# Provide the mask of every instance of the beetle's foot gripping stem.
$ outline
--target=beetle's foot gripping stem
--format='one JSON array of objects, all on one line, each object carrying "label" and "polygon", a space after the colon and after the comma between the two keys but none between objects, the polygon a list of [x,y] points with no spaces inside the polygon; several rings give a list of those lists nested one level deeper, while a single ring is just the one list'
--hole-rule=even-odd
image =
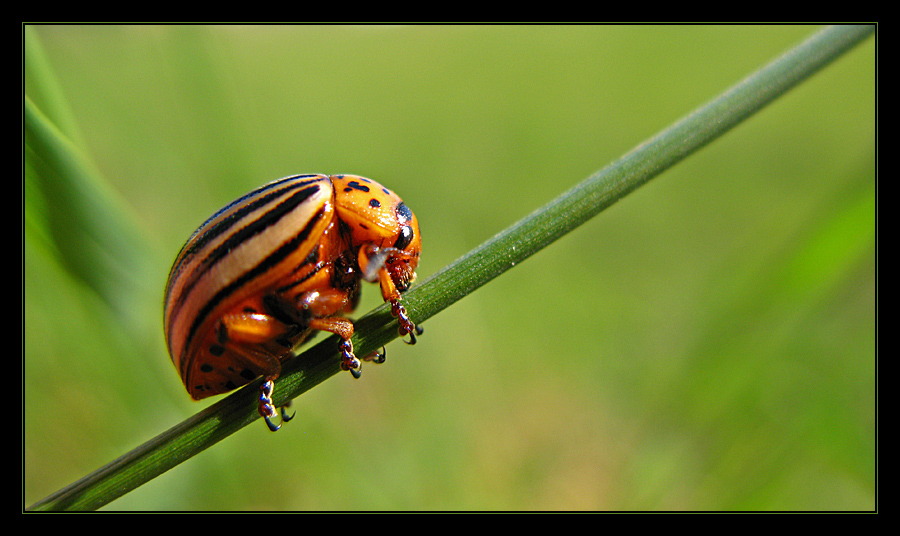
[{"label": "beetle's foot gripping stem", "polygon": [[265,421],[269,429],[273,432],[277,431],[281,428],[282,424],[291,420],[296,414],[287,415],[287,409],[290,405],[290,401],[283,405],[280,409],[280,422],[274,422],[273,418],[277,416],[279,412],[275,407],[271,397],[274,390],[274,384],[272,380],[267,379],[260,387],[260,391],[258,411]]},{"label": "beetle's foot gripping stem", "polygon": [[355,379],[359,379],[361,376],[361,361],[354,355],[352,342],[348,339],[344,339],[341,343],[340,348],[342,352],[342,359],[341,368],[344,370],[349,370],[351,374]]},{"label": "beetle's foot gripping stem", "polygon": [[403,305],[397,300],[391,300],[391,311],[393,315],[398,318],[399,326],[398,330],[401,337],[410,336],[410,341],[404,340],[407,344],[412,345],[417,343],[416,335],[422,335],[424,331],[422,327],[413,323],[409,317]]},{"label": "beetle's foot gripping stem", "polygon": [[386,360],[386,351],[384,347],[379,350],[374,351],[362,359],[365,361],[370,361],[377,364],[383,364]]}]

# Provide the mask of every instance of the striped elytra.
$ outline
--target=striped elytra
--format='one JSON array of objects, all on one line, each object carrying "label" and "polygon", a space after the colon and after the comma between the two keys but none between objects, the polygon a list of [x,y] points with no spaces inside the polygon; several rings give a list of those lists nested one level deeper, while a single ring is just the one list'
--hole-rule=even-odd
[{"label": "striped elytra", "polygon": [[352,321],[342,316],[352,311],[358,303],[362,279],[380,284],[382,295],[398,319],[400,335],[409,335],[412,344],[420,330],[409,318],[400,297],[414,279],[422,244],[416,217],[396,194],[370,179],[352,175],[295,175],[271,182],[238,199],[217,212],[194,232],[180,251],[170,271],[165,297],[164,325],[169,352],[189,394],[196,400],[226,392],[264,376],[258,410],[273,431],[280,427],[271,420],[277,413],[271,398],[274,380],[279,376],[282,362],[293,355],[293,350],[318,330],[336,333],[342,338],[342,367],[359,377],[360,364],[349,341],[354,329]]}]

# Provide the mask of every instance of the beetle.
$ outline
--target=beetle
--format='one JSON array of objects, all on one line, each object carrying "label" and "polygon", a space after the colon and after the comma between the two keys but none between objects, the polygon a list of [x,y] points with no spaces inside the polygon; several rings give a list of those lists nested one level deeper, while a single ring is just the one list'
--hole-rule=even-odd
[{"label": "beetle", "polygon": [[[399,322],[399,333],[412,345],[423,331],[410,319],[400,298],[414,280],[422,245],[417,218],[398,195],[372,180],[356,175],[302,174],[273,181],[241,197],[214,214],[191,235],[172,264],[165,292],[164,325],[169,354],[191,397],[197,400],[236,389],[262,376],[258,411],[273,432],[289,419],[282,407],[280,423],[273,420],[277,413],[271,396],[283,362],[293,355],[293,350],[320,330],[341,336],[342,367],[358,379],[361,367],[350,340],[355,328],[353,322],[342,315],[352,312],[359,303],[362,280],[380,284],[382,296]],[[383,362],[385,355],[375,353],[363,359]]]}]

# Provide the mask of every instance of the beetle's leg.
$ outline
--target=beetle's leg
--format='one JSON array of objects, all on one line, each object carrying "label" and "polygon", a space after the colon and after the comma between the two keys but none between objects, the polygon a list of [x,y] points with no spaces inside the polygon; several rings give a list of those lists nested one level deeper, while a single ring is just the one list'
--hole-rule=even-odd
[{"label": "beetle's leg", "polygon": [[260,391],[258,409],[259,414],[263,417],[270,430],[274,432],[280,429],[280,424],[276,424],[271,420],[277,413],[277,411],[272,400],[271,395],[274,390],[274,382],[268,379],[260,385]]},{"label": "beetle's leg", "polygon": [[217,329],[217,335],[221,344],[233,343],[240,345],[248,345],[261,344],[273,341],[289,350],[291,343],[289,339],[296,334],[296,327],[285,323],[268,314],[252,312],[242,312],[224,315]]},{"label": "beetle's leg", "polygon": [[[288,415],[287,410],[291,403],[289,401],[280,407],[280,410],[276,410],[271,395],[274,390],[274,385],[273,381],[267,379],[260,387],[260,394],[258,410],[260,414],[264,419],[269,429],[273,432],[278,431],[282,425],[294,418],[295,413]],[[276,424],[273,419],[279,412],[281,417],[280,422]]]},{"label": "beetle's leg", "polygon": [[314,318],[309,320],[309,327],[316,330],[325,331],[336,334],[342,338],[340,346],[342,354],[342,358],[341,369],[350,371],[354,378],[359,378],[361,375],[361,363],[354,353],[351,338],[354,332],[354,327],[352,321],[346,318],[340,317],[330,317],[326,318]]},{"label": "beetle's leg", "polygon": [[291,420],[295,417],[296,413],[294,412],[289,415],[288,416],[287,411],[291,406],[291,401],[289,400],[284,404],[280,407],[280,411],[282,422],[287,422]]},{"label": "beetle's leg", "polygon": [[260,385],[260,391],[258,411],[265,421],[269,429],[273,432],[278,431],[281,427],[283,423],[287,422],[293,418],[294,414],[288,416],[285,409],[290,405],[290,401],[280,408],[281,420],[277,425],[272,419],[280,412],[275,407],[271,397],[274,390],[274,384],[271,379],[267,379]]},{"label": "beetle's leg", "polygon": [[377,364],[381,364],[385,362],[386,358],[386,351],[384,347],[379,350],[374,351],[362,359],[365,361],[370,361]]},{"label": "beetle's leg", "polygon": [[361,376],[361,361],[354,355],[352,343],[349,339],[344,339],[341,343],[340,347],[342,352],[342,359],[341,368],[344,370],[348,370],[355,379],[359,379]]},{"label": "beetle's leg", "polygon": [[416,343],[416,334],[421,335],[424,331],[412,322],[400,301],[401,297],[401,291],[405,291],[415,277],[415,272],[409,274],[401,270],[391,269],[390,265],[408,255],[402,251],[394,248],[380,248],[371,244],[359,249],[358,258],[358,263],[361,268],[363,277],[367,281],[379,283],[384,301],[390,302],[393,316],[398,317],[399,327],[398,331],[401,337],[409,335],[411,340],[405,342],[412,345]]},{"label": "beetle's leg", "polygon": [[398,318],[399,327],[398,330],[401,337],[407,335],[411,336],[409,341],[403,340],[408,344],[413,345],[417,343],[416,335],[421,335],[424,333],[424,329],[420,326],[418,326],[411,321],[404,307],[400,302],[399,299],[395,300],[390,300],[391,306],[391,311],[394,316]]},{"label": "beetle's leg", "polygon": [[[257,313],[246,312],[224,315],[217,329],[217,337],[220,343],[228,348],[235,355],[258,370],[262,370],[266,379],[260,387],[258,411],[271,431],[277,431],[283,423],[292,419],[294,414],[288,416],[286,408],[290,405],[290,401],[277,410],[271,397],[275,387],[273,381],[279,376],[281,369],[280,356],[261,350],[258,345],[268,343],[273,344],[273,351],[285,354],[294,346],[290,338],[298,334],[296,326],[287,325],[269,315]],[[281,412],[281,421],[276,424],[273,420]]]}]

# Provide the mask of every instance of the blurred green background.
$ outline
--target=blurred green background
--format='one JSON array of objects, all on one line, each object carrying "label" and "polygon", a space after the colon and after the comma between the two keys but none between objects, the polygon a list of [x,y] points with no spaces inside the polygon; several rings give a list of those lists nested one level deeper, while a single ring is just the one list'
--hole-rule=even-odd
[{"label": "blurred green background", "polygon": [[[110,504],[106,510],[645,510],[870,510],[876,507],[875,42],[872,38],[729,133],[553,245],[427,322],[418,346],[391,343],[385,366],[367,366],[361,381],[340,374],[296,400],[297,419],[275,435],[259,422]],[[80,246],[84,230],[52,210],[51,193],[26,179],[24,230],[24,507],[60,489],[185,419],[210,403],[190,401],[168,357],[162,334],[162,295],[170,263],[189,234],[215,210],[264,182],[295,173],[352,173],[372,177],[398,192],[420,218],[424,250],[418,274],[422,280],[734,84],[819,28],[804,26],[41,26],[25,28],[25,93],[84,150],[123,207],[120,224],[98,226],[128,240],[117,252],[133,263],[114,276],[90,274],[98,255]],[[375,287],[365,289],[360,315],[380,302]],[[56,215],[74,240],[51,230]],[[83,260],[87,275],[71,267]]]}]

